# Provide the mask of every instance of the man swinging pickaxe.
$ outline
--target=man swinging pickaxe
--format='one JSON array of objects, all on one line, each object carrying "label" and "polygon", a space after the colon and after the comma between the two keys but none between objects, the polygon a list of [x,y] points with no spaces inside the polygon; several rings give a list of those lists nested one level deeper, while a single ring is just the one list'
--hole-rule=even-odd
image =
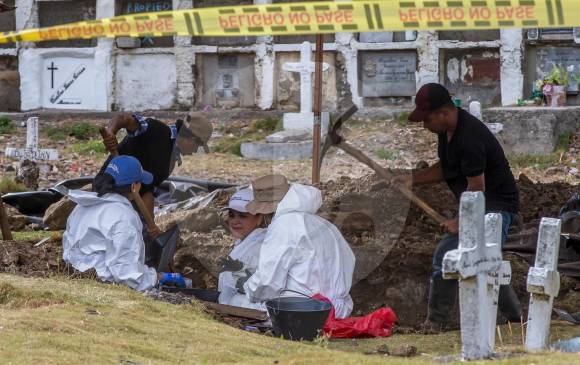
[{"label": "man swinging pickaxe", "polygon": [[[372,169],[382,178],[388,182],[391,183],[394,176],[389,171],[378,164],[361,151],[345,141],[338,133],[343,123],[355,114],[358,109],[354,104],[336,120],[325,139],[322,149],[319,165],[322,161],[330,146],[334,145]],[[408,187],[398,184],[393,184],[405,197],[420,208],[430,217],[440,224],[448,220],[432,208],[423,200],[411,191]]]}]

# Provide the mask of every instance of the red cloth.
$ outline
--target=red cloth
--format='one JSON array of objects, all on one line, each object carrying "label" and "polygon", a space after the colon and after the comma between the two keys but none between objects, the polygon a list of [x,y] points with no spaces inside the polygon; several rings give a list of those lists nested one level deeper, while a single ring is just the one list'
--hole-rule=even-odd
[{"label": "red cloth", "polygon": [[[380,337],[387,337],[391,335],[393,326],[397,319],[395,312],[390,308],[381,308],[363,317],[350,317],[338,320],[335,316],[335,310],[333,305],[323,328],[323,332],[331,338],[357,338]],[[331,303],[329,299],[319,294],[315,294],[312,298]]]}]

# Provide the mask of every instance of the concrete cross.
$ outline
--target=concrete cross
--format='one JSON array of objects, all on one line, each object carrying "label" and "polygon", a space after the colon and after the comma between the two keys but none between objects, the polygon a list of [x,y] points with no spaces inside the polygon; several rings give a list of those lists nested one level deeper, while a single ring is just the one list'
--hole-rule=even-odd
[{"label": "concrete cross", "polygon": [[[314,110],[312,109],[313,101],[313,84],[312,75],[315,71],[315,62],[312,61],[312,48],[310,42],[303,42],[301,46],[300,57],[300,63],[287,63],[283,64],[283,70],[291,72],[296,72],[300,73],[300,85],[301,103],[300,107],[301,113],[310,113]],[[329,66],[327,63],[323,63],[323,71],[329,70]]]},{"label": "concrete cross", "polygon": [[558,296],[560,285],[560,278],[557,268],[559,252],[561,227],[561,222],[559,219],[547,218],[543,218],[540,225],[535,262],[534,266],[529,269],[527,280],[527,289],[530,294],[530,299],[525,346],[526,350],[532,352],[546,350],[548,343],[552,308],[554,297]]},{"label": "concrete cross", "polygon": [[485,215],[485,200],[483,192],[467,192],[462,195],[461,200],[459,218],[459,245],[458,249],[447,252],[443,261],[443,276],[447,279],[458,279],[461,319],[462,359],[469,360],[487,358],[492,355],[495,342],[495,335],[497,304],[499,292],[499,286],[509,284],[511,276],[511,268],[509,262],[502,262],[501,247],[501,234],[502,220],[500,214],[494,213]]},{"label": "concrete cross", "polygon": [[6,147],[5,156],[23,160],[58,160],[58,151],[55,149],[38,149],[38,117],[32,117],[27,120],[27,134],[26,149],[20,149]]}]

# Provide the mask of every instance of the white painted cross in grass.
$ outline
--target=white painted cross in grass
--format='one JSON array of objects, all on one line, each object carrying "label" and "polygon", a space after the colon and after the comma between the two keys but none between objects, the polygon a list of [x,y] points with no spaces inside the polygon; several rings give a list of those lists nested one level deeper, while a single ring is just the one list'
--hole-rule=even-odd
[{"label": "white painted cross in grass", "polygon": [[58,151],[55,149],[38,149],[38,117],[32,117],[27,120],[27,132],[26,149],[20,149],[7,147],[5,151],[6,156],[21,160],[58,160]]},{"label": "white painted cross in grass", "polygon": [[559,219],[547,218],[542,218],[538,238],[535,262],[534,266],[529,269],[527,280],[527,289],[530,294],[530,304],[529,306],[526,339],[525,344],[526,351],[541,351],[547,348],[550,330],[551,315],[554,297],[558,296],[560,285],[560,278],[557,268],[559,252],[561,227],[561,222]]},{"label": "white painted cross in grass", "polygon": [[508,285],[511,279],[511,267],[508,261],[502,261],[501,247],[502,227],[502,219],[500,214],[495,213],[485,214],[485,200],[483,192],[467,192],[462,195],[461,200],[459,218],[459,245],[458,249],[447,252],[443,261],[443,276],[447,279],[458,279],[461,319],[462,359],[471,360],[487,358],[492,355],[495,344],[495,334],[498,299],[500,285]]}]

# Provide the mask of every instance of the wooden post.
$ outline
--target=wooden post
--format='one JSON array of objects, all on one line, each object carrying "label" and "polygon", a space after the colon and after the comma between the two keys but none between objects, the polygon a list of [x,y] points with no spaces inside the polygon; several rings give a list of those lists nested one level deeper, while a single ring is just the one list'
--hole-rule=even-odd
[{"label": "wooden post", "polygon": [[315,83],[314,106],[313,110],[314,114],[313,139],[312,177],[312,184],[317,186],[320,182],[320,170],[319,166],[320,156],[321,132],[322,99],[322,83],[323,61],[323,35],[319,34],[316,38],[315,69]]}]

